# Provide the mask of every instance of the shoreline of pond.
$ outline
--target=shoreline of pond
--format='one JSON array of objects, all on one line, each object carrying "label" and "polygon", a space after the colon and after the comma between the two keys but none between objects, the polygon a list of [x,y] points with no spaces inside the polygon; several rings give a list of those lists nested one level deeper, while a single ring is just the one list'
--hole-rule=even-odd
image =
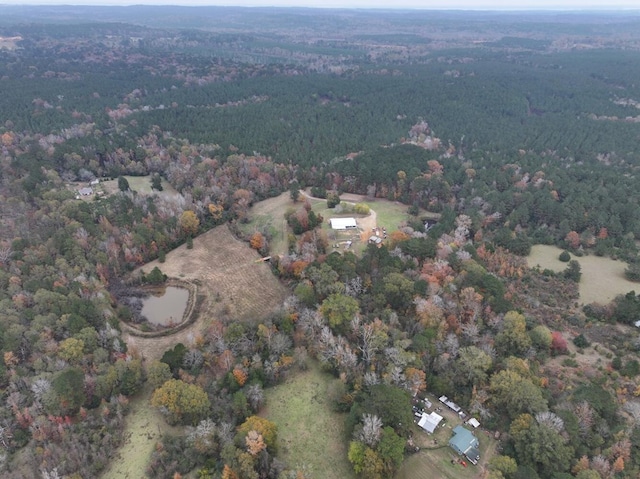
[{"label": "shoreline of pond", "polygon": [[188,296],[186,306],[180,321],[171,327],[159,327],[159,329],[149,330],[144,330],[140,327],[144,325],[149,328],[150,321],[140,324],[135,324],[123,321],[121,323],[130,335],[148,338],[167,336],[178,332],[192,324],[198,317],[198,306],[200,302],[198,294],[198,286],[195,282],[182,280],[175,278],[169,278],[163,286],[165,288],[172,287],[184,289],[188,291]]}]

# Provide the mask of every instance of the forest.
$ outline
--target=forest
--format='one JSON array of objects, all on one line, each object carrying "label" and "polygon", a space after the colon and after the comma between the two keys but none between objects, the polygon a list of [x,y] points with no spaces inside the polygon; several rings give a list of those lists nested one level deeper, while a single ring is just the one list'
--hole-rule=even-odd
[{"label": "forest", "polygon": [[[501,13],[153,7],[20,7],[0,6],[0,233],[0,474],[12,478],[99,478],[121,447],[130,400],[152,389],[149,404],[185,433],[161,438],[144,471],[150,477],[309,479],[323,476],[303,464],[285,463],[277,446],[278,425],[264,418],[265,391],[314,363],[340,381],[328,400],[345,419],[344,447],[355,478],[393,478],[412,449],[412,397],[448,395],[501,436],[501,450],[482,467],[489,479],[600,479],[637,477],[640,472],[640,335],[634,325],[640,312],[640,297],[632,289],[605,305],[579,298],[580,266],[573,258],[595,255],[625,262],[629,281],[640,279],[640,200],[637,177],[640,160],[640,13]],[[253,205],[286,192],[290,193],[286,254],[271,258],[272,273],[289,294],[276,312],[246,321],[229,312],[209,319],[188,344],[179,343],[163,352],[161,360],[147,361],[125,338],[126,325],[139,315],[123,299],[143,282],[162,283],[164,256],[216,228],[226,228],[265,257],[274,232],[266,228],[243,234]],[[408,219],[392,228],[381,248],[369,244],[361,254],[333,251],[321,217],[299,193],[307,188],[335,208],[345,194],[405,205]],[[528,268],[525,258],[536,243],[561,247],[565,272]],[[136,269],[157,258],[161,267],[145,277]],[[440,215],[436,224],[425,227],[424,211]],[[99,196],[89,186],[115,184]]]}]

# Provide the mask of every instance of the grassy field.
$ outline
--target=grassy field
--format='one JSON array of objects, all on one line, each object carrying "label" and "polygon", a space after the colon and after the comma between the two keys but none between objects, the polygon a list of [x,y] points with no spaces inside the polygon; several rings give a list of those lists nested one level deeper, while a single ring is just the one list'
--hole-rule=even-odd
[{"label": "grassy field", "polygon": [[290,378],[285,383],[266,391],[267,405],[263,414],[278,425],[278,440],[279,456],[291,466],[304,465],[310,468],[315,479],[351,479],[355,477],[348,461],[344,433],[344,416],[331,411],[327,392],[331,383],[338,380],[320,371],[318,365],[313,363],[308,371],[298,373]]},{"label": "grassy field", "polygon": [[[623,274],[627,265],[623,262],[593,255],[577,257],[572,254],[572,258],[580,263],[582,275],[579,287],[580,300],[584,304],[595,302],[606,304],[617,296],[638,288],[638,284],[628,281]],[[566,269],[567,263],[560,262],[558,257],[562,250],[554,246],[546,245],[535,245],[527,258],[528,266],[533,267],[538,266],[542,269],[547,269],[558,272]]]},{"label": "grassy field", "polygon": [[285,211],[289,208],[294,208],[294,204],[290,198],[290,194],[286,192],[278,196],[254,204],[249,211],[248,218],[250,222],[239,225],[244,234],[251,234],[255,231],[268,231],[271,237],[270,246],[271,253],[282,255],[286,254],[288,249],[287,238],[287,226],[284,217]]},{"label": "grassy field", "polygon": [[[125,176],[129,184],[131,190],[141,194],[148,195],[156,194],[162,197],[171,197],[180,196],[180,193],[169,183],[163,178],[161,182],[163,189],[162,191],[151,190],[151,181],[150,176]],[[108,194],[112,194],[118,191],[118,179],[106,181],[100,183],[100,187]]]},{"label": "grassy field", "polygon": [[123,433],[124,443],[118,452],[116,457],[112,459],[109,466],[100,478],[105,479],[140,479],[146,477],[144,471],[156,444],[164,434],[171,433],[177,435],[182,433],[182,428],[167,426],[160,412],[150,406],[149,401],[151,392],[148,387],[130,401],[130,411],[126,418],[125,428]]}]

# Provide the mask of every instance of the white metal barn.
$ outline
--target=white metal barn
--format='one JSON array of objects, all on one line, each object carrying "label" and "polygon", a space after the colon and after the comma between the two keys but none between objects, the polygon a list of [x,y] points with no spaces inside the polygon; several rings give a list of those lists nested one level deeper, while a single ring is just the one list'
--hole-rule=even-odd
[{"label": "white metal barn", "polygon": [[356,229],[357,227],[355,218],[331,218],[330,221],[331,228],[335,230],[345,230]]}]

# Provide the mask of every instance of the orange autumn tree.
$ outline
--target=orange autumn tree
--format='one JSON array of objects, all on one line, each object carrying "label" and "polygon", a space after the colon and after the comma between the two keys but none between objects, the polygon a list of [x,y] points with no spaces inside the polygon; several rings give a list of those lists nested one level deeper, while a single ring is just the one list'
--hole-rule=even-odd
[{"label": "orange autumn tree", "polygon": [[264,248],[265,244],[265,239],[263,235],[259,232],[256,231],[251,237],[250,242],[250,246],[254,249],[258,251],[260,251]]},{"label": "orange autumn tree", "polygon": [[233,371],[232,373],[234,378],[238,384],[239,386],[243,386],[248,378],[248,375],[246,371],[242,368],[240,366],[236,366]]},{"label": "orange autumn tree", "polygon": [[619,473],[623,471],[625,466],[623,457],[618,457],[613,464],[612,468],[615,473]]},{"label": "orange autumn tree", "polygon": [[226,464],[225,463],[221,477],[221,479],[239,479],[238,475]]},{"label": "orange autumn tree", "polygon": [[405,377],[411,393],[415,397],[418,393],[418,392],[426,390],[426,375],[424,371],[412,367],[408,367],[405,371]]},{"label": "orange autumn tree", "polygon": [[573,249],[577,249],[580,245],[580,236],[577,232],[573,231],[571,231],[565,236],[565,241],[569,247]]},{"label": "orange autumn tree", "polygon": [[255,456],[265,449],[266,445],[264,441],[263,436],[255,430],[250,430],[247,434],[245,441],[247,447],[247,451],[253,456]]}]

